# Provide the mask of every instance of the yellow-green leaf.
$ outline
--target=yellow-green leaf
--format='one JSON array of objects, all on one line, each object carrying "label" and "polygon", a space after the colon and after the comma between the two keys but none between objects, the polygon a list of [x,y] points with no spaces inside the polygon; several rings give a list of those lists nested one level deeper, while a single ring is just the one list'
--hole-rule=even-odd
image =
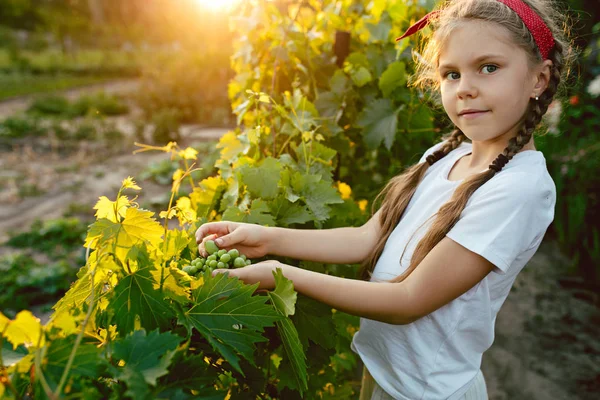
[{"label": "yellow-green leaf", "polygon": [[186,148],[186,149],[179,152],[179,156],[184,159],[191,160],[196,160],[197,158],[198,151],[193,148],[189,147]]},{"label": "yellow-green leaf", "polygon": [[120,196],[117,201],[113,201],[109,200],[106,196],[101,196],[98,201],[94,207],[97,211],[95,215],[97,219],[102,219],[104,218],[116,223],[118,221],[118,217],[123,218],[125,215],[127,208],[130,204],[130,202],[127,196]]},{"label": "yellow-green leaf", "polygon": [[231,131],[222,136],[216,148],[221,149],[220,156],[226,160],[230,160],[239,155],[247,152],[249,147],[241,142],[235,132]]},{"label": "yellow-green leaf", "polygon": [[[30,346],[37,345],[40,340],[40,335],[42,331],[42,326],[39,319],[33,315],[30,311],[25,310],[18,313],[15,320],[10,320],[1,313],[0,314],[0,333],[4,331],[4,336],[12,345],[15,350],[20,345]],[[40,345],[43,345],[44,339],[42,334]]]},{"label": "yellow-green leaf", "polygon": [[122,185],[122,189],[128,189],[141,190],[141,187],[138,186],[131,176],[128,176],[127,178],[123,180]]}]

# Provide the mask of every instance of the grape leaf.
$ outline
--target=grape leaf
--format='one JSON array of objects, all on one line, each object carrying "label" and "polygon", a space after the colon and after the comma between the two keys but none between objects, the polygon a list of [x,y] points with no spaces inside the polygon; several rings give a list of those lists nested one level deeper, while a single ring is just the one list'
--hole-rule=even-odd
[{"label": "grape leaf", "polygon": [[125,217],[127,208],[130,203],[127,196],[120,196],[118,200],[114,202],[110,200],[105,196],[101,196],[98,201],[94,207],[97,211],[95,215],[97,219],[107,219],[111,221],[116,223],[118,221],[117,216],[121,218]]},{"label": "grape leaf", "polygon": [[305,296],[301,296],[297,299],[296,306],[296,312],[292,319],[298,331],[299,339],[305,349],[309,346],[309,339],[315,343],[326,349],[332,349],[335,345],[334,335],[323,335],[322,332],[331,332],[335,331],[335,326],[332,320],[332,316],[331,307]]},{"label": "grape leaf", "polygon": [[114,313],[115,322],[121,335],[124,335],[134,330],[136,323],[138,317],[140,325],[147,330],[152,330],[156,328],[163,330],[168,328],[170,324],[170,318],[174,317],[174,312],[170,309],[161,292],[153,287],[156,283],[152,276],[150,267],[147,265],[141,265],[139,269],[119,281],[113,290],[113,294],[109,302],[107,309]]},{"label": "grape leaf", "polygon": [[[70,311],[73,307],[79,307],[87,300],[91,293],[91,273],[89,267],[82,267],[78,274],[79,278],[76,282],[72,284],[70,288],[65,295],[52,307],[55,311],[52,317],[53,320],[57,315]],[[94,291],[97,296],[101,296],[103,287],[112,280],[116,284],[116,278],[111,269],[119,268],[110,257],[103,257],[102,265],[96,265],[95,261],[97,257],[97,252],[93,252],[90,257],[89,264],[95,269],[94,284]]]},{"label": "grape leaf", "polygon": [[308,389],[307,376],[306,357],[299,339],[297,330],[291,320],[287,319],[284,319],[276,322],[277,328],[282,340],[285,351],[289,362],[289,366],[293,372],[293,374],[295,381],[294,388],[297,388],[301,394]]},{"label": "grape leaf", "polygon": [[272,303],[281,314],[286,317],[295,313],[295,304],[297,297],[297,292],[295,292],[292,281],[288,279],[284,276],[281,268],[277,268],[273,273],[276,284],[275,290],[268,292],[268,295]]},{"label": "grape leaf", "polygon": [[223,213],[222,220],[252,223],[267,226],[275,226],[275,220],[270,213],[270,209],[266,202],[260,199],[254,199],[251,204],[250,209],[244,210],[237,206],[230,207]]},{"label": "grape leaf", "polygon": [[125,366],[112,368],[115,377],[125,382],[128,387],[127,393],[134,398],[150,398],[150,391],[148,385],[156,385],[157,379],[168,373],[168,369],[177,347],[182,340],[180,336],[168,332],[160,333],[154,330],[147,335],[145,330],[137,330],[124,338],[114,342],[112,358],[124,361]]},{"label": "grape leaf", "polygon": [[[49,377],[53,378],[53,381],[58,382],[66,366],[75,342],[76,335],[70,335],[70,336],[53,340],[46,351],[45,372],[47,371]],[[81,343],[77,349],[70,371],[70,373],[95,378],[100,368],[105,361],[104,358],[99,357],[101,349],[91,344]]]},{"label": "grape leaf", "polygon": [[163,248],[164,253],[162,257],[164,260],[168,260],[174,257],[178,257],[183,250],[187,247],[191,240],[190,236],[187,231],[176,229],[168,230],[166,236]]},{"label": "grape leaf", "polygon": [[125,217],[122,222],[118,223],[105,219],[100,219],[90,226],[85,243],[86,248],[89,244],[92,249],[97,247],[97,240],[104,242],[105,244],[114,243],[116,247],[116,254],[118,258],[124,261],[127,253],[130,248],[138,244],[143,243],[155,248],[162,242],[161,238],[163,233],[163,229],[157,221],[152,218],[154,212],[138,209],[130,206],[126,211]]},{"label": "grape leaf", "polygon": [[282,168],[281,163],[274,158],[268,157],[258,166],[251,166],[247,165],[241,169],[241,174],[243,182],[247,187],[251,194],[258,198],[269,199],[274,198],[277,194],[279,189],[278,185]]},{"label": "grape leaf", "polygon": [[251,296],[259,284],[245,285],[237,278],[230,278],[225,274],[219,274],[213,277],[208,272],[203,275],[205,284],[192,292],[193,305],[186,314],[188,323],[195,327],[222,356],[239,372],[244,375],[239,363],[238,352],[254,366],[252,354],[255,348],[254,343],[267,341],[265,337],[259,333],[264,331],[264,327],[271,326],[277,321],[284,318],[270,305],[265,304],[267,296]]},{"label": "grape leaf", "polygon": [[215,369],[209,368],[209,364],[204,359],[204,355],[189,355],[178,351],[173,358],[170,366],[168,375],[161,377],[159,381],[159,385],[164,386],[172,386],[174,385],[192,390],[200,390],[207,387],[212,388],[212,384],[218,379],[218,375]]},{"label": "grape leaf", "polygon": [[323,221],[329,218],[330,208],[326,205],[331,204],[344,203],[338,192],[330,183],[323,181],[319,175],[303,174],[299,172],[295,172],[292,176],[290,183],[294,192],[300,195],[307,205],[310,210],[318,221]]},{"label": "grape leaf", "polygon": [[295,153],[299,161],[298,164],[301,170],[306,170],[306,164],[305,159],[309,160],[310,169],[307,171],[312,174],[330,177],[332,176],[333,160],[337,153],[336,151],[323,145],[314,140],[307,143],[303,141],[301,145],[292,144],[291,146]]},{"label": "grape leaf", "polygon": [[196,208],[197,216],[200,218],[204,217],[204,218],[208,217],[209,213],[214,209],[217,202],[221,196],[221,194],[226,187],[225,181],[219,177],[208,177],[200,182],[193,192],[189,196],[192,202],[192,206]]},{"label": "grape leaf", "polygon": [[382,42],[388,42],[388,38],[390,31],[392,27],[392,22],[388,14],[384,12],[379,20],[376,24],[367,23],[366,26],[370,34],[368,41],[369,43]]},{"label": "grape leaf", "polygon": [[398,121],[397,117],[399,110],[394,108],[391,100],[387,99],[377,99],[367,105],[359,117],[357,124],[364,129],[363,138],[365,143],[369,148],[373,149],[379,146],[382,140],[389,151],[393,143],[396,133]]},{"label": "grape leaf", "polygon": [[250,146],[241,142],[237,135],[234,131],[230,131],[223,135],[216,146],[217,149],[221,149],[220,155],[222,159],[228,160],[232,160],[240,154],[245,154],[248,150]]},{"label": "grape leaf", "polygon": [[9,367],[16,364],[24,358],[28,353],[27,349],[22,345],[18,346],[15,350],[8,341],[4,340],[2,342],[2,347],[0,350],[2,353],[2,359],[3,365],[0,365],[0,367]]},{"label": "grape leaf", "polygon": [[[190,295],[185,287],[179,284],[179,280],[175,274],[180,270],[176,267],[159,266],[157,269],[151,269],[151,273],[153,277],[153,288],[157,290],[162,290],[165,296],[182,304],[188,303]],[[160,283],[162,278],[162,284]]]},{"label": "grape leaf", "polygon": [[[301,393],[307,389],[306,357],[299,339],[297,330],[291,320],[287,318],[276,322],[279,333],[282,339],[283,345],[296,379],[296,383]],[[276,285],[275,290],[269,292],[268,294],[273,304],[279,313],[284,316],[294,315],[295,310],[294,306],[296,301],[297,295],[293,287],[292,281],[288,280],[283,274],[281,269],[277,268],[273,274],[275,278]]]},{"label": "grape leaf", "polygon": [[384,97],[389,97],[397,88],[405,85],[407,81],[406,69],[404,63],[396,61],[390,64],[381,76],[379,80],[379,87],[383,93]]},{"label": "grape leaf", "polygon": [[0,333],[12,344],[14,349],[21,345],[32,346],[37,346],[41,338],[41,345],[44,345],[44,336],[42,335],[42,326],[39,319],[36,317],[28,310],[23,310],[17,314],[14,320],[11,320],[5,316],[0,311]]},{"label": "grape leaf", "polygon": [[281,197],[278,197],[270,202],[269,206],[277,222],[277,226],[288,226],[292,224],[302,224],[312,220],[312,216],[305,205],[292,203],[285,198]]}]

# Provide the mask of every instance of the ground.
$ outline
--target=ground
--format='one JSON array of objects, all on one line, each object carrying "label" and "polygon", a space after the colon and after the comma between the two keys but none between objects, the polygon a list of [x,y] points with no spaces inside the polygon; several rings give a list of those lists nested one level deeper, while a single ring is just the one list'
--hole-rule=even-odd
[{"label": "ground", "polygon": [[[495,342],[484,356],[482,367],[491,400],[590,400],[600,398],[600,326],[599,293],[579,292],[560,284],[565,281],[567,260],[553,241],[545,240],[533,258],[516,280],[514,287],[498,315]],[[69,152],[61,152],[48,141],[21,142],[11,150],[3,150],[0,156],[0,176],[3,184],[0,188],[0,243],[6,239],[9,230],[25,230],[37,218],[46,219],[60,217],[69,209],[78,209],[90,212],[98,197],[104,195],[114,198],[122,180],[129,175],[136,176],[151,163],[168,157],[165,153],[153,152],[130,155],[135,148],[127,144],[117,152],[107,155],[106,150],[93,144],[83,145]],[[215,140],[227,130],[206,128],[184,127],[184,145]],[[166,187],[145,181],[139,202],[155,202],[168,193]],[[40,191],[37,195],[22,198],[18,196],[18,185],[23,183],[20,179],[34,179]],[[0,119],[24,108],[28,103],[25,99],[0,103]],[[108,91],[133,90],[135,83],[121,82],[103,87]],[[127,131],[128,120],[116,119],[118,125]],[[72,91],[71,96],[79,95],[82,91]]]}]

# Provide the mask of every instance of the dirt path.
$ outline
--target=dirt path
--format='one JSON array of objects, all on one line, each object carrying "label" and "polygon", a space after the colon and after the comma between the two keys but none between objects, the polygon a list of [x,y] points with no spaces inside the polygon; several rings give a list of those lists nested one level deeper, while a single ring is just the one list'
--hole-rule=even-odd
[{"label": "dirt path", "polygon": [[[134,91],[139,85],[139,80],[121,80],[104,83],[83,86],[62,91],[54,92],[53,94],[63,95],[71,100],[83,95],[100,91],[103,91],[108,94],[124,93]],[[7,100],[0,102],[0,120],[26,109],[32,100],[40,95],[28,95]]]},{"label": "dirt path", "polygon": [[491,400],[590,400],[600,398],[600,312],[598,305],[578,298],[575,293],[561,287],[558,282],[566,272],[568,261],[553,242],[546,240],[516,280],[514,287],[500,311],[497,319],[495,342],[484,356],[482,368]]}]

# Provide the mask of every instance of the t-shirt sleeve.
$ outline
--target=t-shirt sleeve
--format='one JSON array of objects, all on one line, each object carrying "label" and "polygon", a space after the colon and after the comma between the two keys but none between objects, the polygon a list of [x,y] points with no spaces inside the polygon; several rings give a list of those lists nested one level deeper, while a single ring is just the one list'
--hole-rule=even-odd
[{"label": "t-shirt sleeve", "polygon": [[447,237],[485,258],[497,267],[493,271],[500,274],[505,274],[515,259],[523,252],[539,244],[554,217],[555,191],[553,186],[540,184],[540,180],[525,173],[500,174],[486,183],[471,196],[454,227],[448,232]]}]

